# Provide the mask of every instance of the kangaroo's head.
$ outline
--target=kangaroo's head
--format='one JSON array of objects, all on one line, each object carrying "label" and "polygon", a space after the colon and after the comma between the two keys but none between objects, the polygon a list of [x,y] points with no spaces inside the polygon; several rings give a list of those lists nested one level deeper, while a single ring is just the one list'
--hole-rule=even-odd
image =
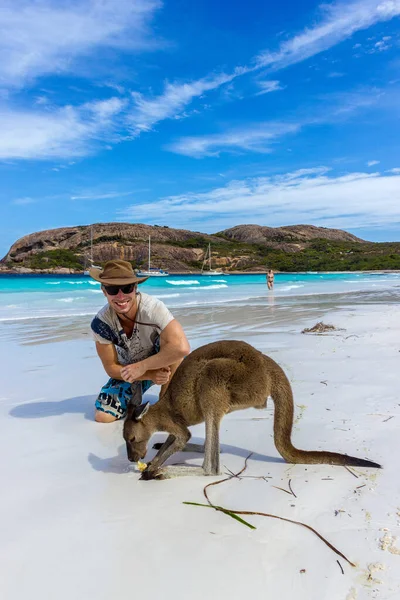
[{"label": "kangaroo's head", "polygon": [[154,431],[152,427],[149,419],[143,419],[150,407],[149,401],[142,405],[130,408],[124,423],[123,436],[126,443],[127,453],[129,461],[136,462],[146,456],[147,450],[147,445],[150,438]]}]

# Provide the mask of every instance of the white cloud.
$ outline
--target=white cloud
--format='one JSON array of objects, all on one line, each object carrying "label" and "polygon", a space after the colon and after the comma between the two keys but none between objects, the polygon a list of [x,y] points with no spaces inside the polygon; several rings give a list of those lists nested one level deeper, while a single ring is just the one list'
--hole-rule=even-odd
[{"label": "white cloud", "polygon": [[127,104],[125,100],[117,97],[113,97],[106,100],[98,101],[94,101],[83,105],[84,109],[93,113],[99,122],[107,122],[116,115],[120,113],[125,106]]},{"label": "white cloud", "polygon": [[400,174],[400,168],[393,168],[387,171],[385,172],[396,174]]},{"label": "white cloud", "polygon": [[23,198],[19,198],[12,201],[12,204],[17,205],[25,206],[36,202],[37,201],[30,197],[21,197]]},{"label": "white cloud", "polygon": [[134,103],[134,107],[128,119],[128,122],[136,135],[143,131],[149,131],[157,122],[167,119],[176,118],[184,109],[195,98],[201,97],[204,93],[218,88],[222,85],[231,81],[236,77],[242,74],[242,70],[238,68],[233,74],[223,74],[213,75],[188,83],[166,83],[164,91],[161,95],[155,97],[145,98],[143,94],[135,92],[132,95]]},{"label": "white cloud", "polygon": [[260,91],[256,94],[257,96],[276,91],[282,90],[285,88],[280,85],[280,82],[277,80],[259,80],[258,79],[257,84],[261,89],[261,91]]},{"label": "white cloud", "polygon": [[340,78],[344,76],[345,74],[341,72],[339,72],[333,71],[328,73],[327,77],[332,78]]},{"label": "white cloud", "polygon": [[269,122],[271,123],[261,123],[255,124],[241,128],[233,129],[227,132],[219,134],[213,134],[202,136],[190,136],[184,137],[172,143],[167,147],[170,151],[196,158],[200,158],[206,156],[217,156],[222,152],[232,152],[242,150],[263,153],[271,152],[271,146],[279,140],[284,135],[296,133],[301,129],[301,124],[293,123]]},{"label": "white cloud", "polygon": [[84,200],[92,200],[109,199],[127,196],[132,194],[132,192],[121,192],[113,191],[105,193],[103,192],[98,192],[98,193],[90,191],[91,192],[87,192],[71,196],[70,199],[79,201]]},{"label": "white cloud", "polygon": [[382,39],[374,44],[374,48],[379,52],[381,52],[390,49],[391,45],[389,42],[391,40],[391,36],[384,36]]},{"label": "white cloud", "polygon": [[147,49],[157,44],[148,26],[154,13],[161,5],[160,0],[123,0],[119,2],[112,0],[68,0],[64,2],[53,0],[3,0],[0,12],[0,53],[2,57],[0,64],[0,85],[20,85],[45,74],[69,72],[76,66],[75,62],[78,57],[87,56],[103,47],[136,50]]},{"label": "white cloud", "polygon": [[259,177],[242,180],[234,180],[222,187],[215,188],[205,193],[190,193],[167,197],[155,202],[142,204],[138,203],[128,208],[122,213],[124,218],[150,223],[159,221],[159,215],[163,213],[165,224],[193,229],[213,231],[239,224],[254,222],[271,226],[306,223],[329,227],[356,228],[390,224],[400,220],[400,175],[386,175],[357,172],[338,176],[328,176],[326,166],[315,169],[308,169],[273,177]]},{"label": "white cloud", "polygon": [[[375,42],[376,38],[374,37],[367,38],[367,42],[363,48],[360,43],[353,46],[354,49],[361,48],[360,52],[365,52],[363,53],[370,54],[374,54],[388,50],[392,47],[391,39],[392,41],[392,36],[384,36],[379,40]],[[360,57],[360,53],[359,53],[354,56]]]},{"label": "white cloud", "polygon": [[359,0],[355,2],[344,2],[328,5],[324,4],[321,8],[323,18],[313,27],[305,29],[302,33],[282,43],[277,52],[264,51],[255,59],[255,67],[262,67],[269,66],[271,70],[275,71],[305,60],[328,49],[349,38],[356,32],[368,28],[378,22],[386,21],[400,15],[400,0]]},{"label": "white cloud", "polygon": [[381,162],[378,160],[371,160],[366,163],[369,167],[379,164]]},{"label": "white cloud", "polygon": [[41,105],[43,106],[49,104],[49,99],[45,96],[37,96],[34,101],[36,105]]},{"label": "white cloud", "polygon": [[116,130],[116,118],[124,105],[124,101],[118,98],[110,98],[109,100],[89,103],[77,107],[67,106],[49,111],[37,112],[0,108],[0,159],[40,159],[63,158],[82,156],[90,153],[105,139],[119,139]]}]

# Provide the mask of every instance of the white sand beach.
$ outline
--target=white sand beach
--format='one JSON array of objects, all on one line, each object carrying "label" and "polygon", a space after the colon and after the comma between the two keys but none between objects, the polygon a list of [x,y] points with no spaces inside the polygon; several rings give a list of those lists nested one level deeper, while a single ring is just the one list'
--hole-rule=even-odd
[{"label": "white sand beach", "polygon": [[[400,484],[398,461],[400,453],[399,425],[400,305],[390,304],[331,309],[318,317],[342,329],[325,335],[301,335],[301,329],[315,325],[316,317],[302,310],[271,331],[264,325],[262,308],[253,309],[243,318],[226,310],[194,313],[182,311],[175,315],[183,321],[193,348],[216,339],[243,339],[274,358],[285,370],[293,386],[296,406],[295,445],[302,448],[335,450],[373,460],[385,466],[382,470],[286,464],[276,451],[272,438],[273,402],[263,411],[250,410],[231,414],[222,422],[221,435],[223,471],[240,472],[249,453],[253,452],[243,478],[236,478],[208,489],[211,501],[226,508],[270,513],[309,524],[357,565],[353,568],[312,533],[298,525],[259,516],[243,517],[256,527],[255,531],[213,509],[184,505],[184,501],[204,503],[203,487],[214,479],[194,477],[152,482],[140,481],[135,466],[127,461],[120,423],[104,425],[93,422],[94,397],[106,378],[82,320],[63,331],[48,328],[24,329],[24,324],[3,326],[1,332],[2,389],[0,393],[1,451],[1,597],[7,600],[99,600],[210,599],[355,600],[400,598]],[[179,454],[168,461],[201,464],[201,455]],[[204,440],[204,427],[193,427],[193,441]],[[152,388],[147,394],[154,399],[158,388]],[[154,441],[164,439],[165,434],[156,434]]]}]

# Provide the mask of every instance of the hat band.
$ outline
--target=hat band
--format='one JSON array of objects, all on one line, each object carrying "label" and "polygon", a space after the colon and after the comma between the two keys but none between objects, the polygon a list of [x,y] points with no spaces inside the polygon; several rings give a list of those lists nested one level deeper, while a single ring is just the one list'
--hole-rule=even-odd
[{"label": "hat band", "polygon": [[117,280],[124,279],[131,279],[136,277],[134,273],[133,272],[130,274],[126,274],[126,273],[118,275],[108,275],[108,274],[104,272],[98,276],[102,279],[108,279],[113,280],[113,279]]}]

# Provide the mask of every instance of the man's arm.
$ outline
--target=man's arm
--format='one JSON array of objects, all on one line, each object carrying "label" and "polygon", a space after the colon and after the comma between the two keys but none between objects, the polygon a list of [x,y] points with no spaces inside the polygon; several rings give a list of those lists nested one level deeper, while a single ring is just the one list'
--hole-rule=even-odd
[{"label": "man's arm", "polygon": [[[102,344],[96,341],[96,348],[98,355],[102,362],[104,368],[109,377],[121,380],[125,379],[122,375],[121,371],[123,367],[118,362],[118,356],[114,344]],[[140,376],[135,378],[135,380],[151,380],[160,385],[167,383],[169,376],[169,369],[162,370],[156,368],[152,370],[148,370]]]},{"label": "man's arm", "polygon": [[169,366],[181,360],[190,353],[190,346],[182,327],[178,321],[174,319],[169,323],[161,333],[160,338],[160,351],[156,354],[140,362],[142,363],[147,370],[155,369]]},{"label": "man's arm", "polygon": [[174,319],[169,323],[161,333],[160,338],[160,351],[154,355],[137,363],[122,367],[121,372],[123,378],[128,381],[132,381],[143,378],[143,375],[146,371],[168,367],[173,364],[181,360],[190,353],[190,347],[188,341],[182,328],[179,322]]}]

